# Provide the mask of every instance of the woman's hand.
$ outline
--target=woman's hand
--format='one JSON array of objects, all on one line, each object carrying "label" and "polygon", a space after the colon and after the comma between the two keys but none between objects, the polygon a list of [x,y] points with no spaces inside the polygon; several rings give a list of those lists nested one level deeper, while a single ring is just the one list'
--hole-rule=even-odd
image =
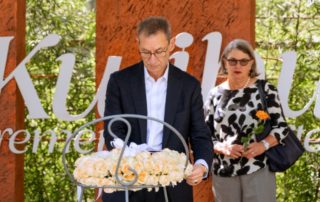
[{"label": "woman's hand", "polygon": [[250,159],[260,155],[265,152],[265,148],[263,144],[260,142],[254,142],[250,144],[249,144],[246,150],[243,155],[245,157],[248,159]]},{"label": "woman's hand", "polygon": [[214,149],[216,153],[219,153],[225,155],[225,156],[235,158],[235,159],[241,157],[243,155],[244,151],[244,147],[242,145],[236,144],[229,144],[225,142],[221,142],[223,143],[218,143],[216,144]]}]

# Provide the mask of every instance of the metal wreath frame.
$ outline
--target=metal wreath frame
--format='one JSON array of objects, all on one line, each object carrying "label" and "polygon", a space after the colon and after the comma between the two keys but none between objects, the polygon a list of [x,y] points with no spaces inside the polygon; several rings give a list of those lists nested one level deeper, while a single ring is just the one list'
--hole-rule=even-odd
[{"label": "metal wreath frame", "polygon": [[[138,179],[138,173],[132,168],[128,169],[134,173],[134,178],[132,181],[128,182],[123,181],[118,175],[119,167],[126,147],[122,147],[120,154],[119,159],[117,163],[115,176],[117,182],[121,185],[117,186],[93,186],[85,185],[76,181],[72,174],[70,172],[66,160],[66,154],[68,146],[72,139],[82,130],[89,126],[97,123],[102,121],[111,120],[108,124],[108,130],[109,134],[115,138],[119,138],[112,132],[111,128],[112,124],[117,121],[120,121],[126,124],[128,128],[126,136],[124,141],[124,145],[127,145],[129,138],[131,134],[131,126],[129,122],[124,118],[134,118],[139,119],[150,120],[155,121],[162,124],[169,129],[174,132],[175,135],[179,138],[182,143],[184,147],[186,156],[185,169],[187,168],[189,157],[189,150],[187,145],[183,137],[174,127],[169,124],[165,122],[155,118],[142,115],[130,114],[122,114],[118,115],[113,115],[100,118],[87,123],[78,128],[67,140],[63,149],[62,157],[62,161],[65,171],[73,183],[74,183],[81,187],[81,191],[80,196],[78,199],[79,202],[82,201],[82,197],[84,188],[100,188],[123,189],[125,192],[125,196],[126,202],[129,202],[129,189],[152,188],[158,187],[160,186],[146,185],[133,185]],[[166,189],[164,186],[163,188],[166,202],[168,202],[168,198]]]}]

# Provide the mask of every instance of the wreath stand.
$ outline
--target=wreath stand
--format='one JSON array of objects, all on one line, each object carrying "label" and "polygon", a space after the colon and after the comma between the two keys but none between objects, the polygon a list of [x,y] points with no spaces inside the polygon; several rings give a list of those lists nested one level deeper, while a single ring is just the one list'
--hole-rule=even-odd
[{"label": "wreath stand", "polygon": [[[169,124],[165,122],[155,118],[142,115],[130,114],[123,114],[119,115],[115,115],[107,116],[102,118],[96,119],[83,125],[76,130],[67,140],[63,149],[62,157],[62,161],[65,171],[69,177],[71,181],[77,185],[80,189],[80,197],[78,197],[78,202],[82,202],[83,193],[85,188],[107,188],[121,190],[125,190],[125,201],[129,202],[129,190],[133,189],[150,188],[160,187],[159,186],[147,185],[134,185],[138,179],[138,174],[134,169],[130,167],[129,170],[134,173],[134,179],[129,182],[122,180],[118,175],[119,168],[121,163],[126,146],[130,137],[132,128],[129,122],[124,118],[130,118],[146,120],[151,120],[162,124],[170,130],[179,138],[182,143],[184,147],[186,156],[185,169],[187,168],[189,156],[189,150],[187,145],[183,137],[174,127]],[[80,131],[81,131],[87,127],[103,121],[109,120],[107,129],[110,135],[114,138],[118,138],[116,134],[115,135],[111,129],[112,124],[117,121],[123,122],[127,127],[127,133],[124,141],[124,145],[121,150],[119,158],[117,162],[116,170],[115,175],[116,180],[119,185],[115,186],[91,186],[80,183],[73,177],[67,164],[66,157],[67,150],[70,143],[72,139],[78,135]],[[168,202],[168,197],[166,187],[163,187],[164,193],[165,201]]]}]

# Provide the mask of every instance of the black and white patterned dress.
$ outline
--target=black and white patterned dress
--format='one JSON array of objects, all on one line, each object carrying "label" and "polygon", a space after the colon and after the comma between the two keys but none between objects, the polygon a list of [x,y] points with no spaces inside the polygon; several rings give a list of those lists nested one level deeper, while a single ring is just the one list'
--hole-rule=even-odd
[{"label": "black and white patterned dress", "polygon": [[[221,86],[217,86],[211,90],[205,105],[206,121],[212,133],[212,140],[214,145],[219,142],[228,142],[231,144],[242,144],[241,137],[246,136],[252,132],[253,128],[257,127],[259,123],[259,119],[255,117],[256,110],[262,110],[262,104],[257,86],[262,84],[267,98],[268,110],[271,119],[272,129],[271,133],[281,144],[281,140],[287,135],[288,126],[281,112],[281,108],[277,89],[272,84],[258,79],[256,82],[243,89],[233,90],[229,90],[225,89]],[[266,166],[266,159],[265,155],[261,155],[248,160],[248,159],[244,157],[235,159],[231,157],[224,156],[223,154],[215,154],[212,167],[214,174],[220,176],[225,177],[238,176],[252,173]],[[250,141],[251,142],[255,141],[255,137],[253,136]]]}]

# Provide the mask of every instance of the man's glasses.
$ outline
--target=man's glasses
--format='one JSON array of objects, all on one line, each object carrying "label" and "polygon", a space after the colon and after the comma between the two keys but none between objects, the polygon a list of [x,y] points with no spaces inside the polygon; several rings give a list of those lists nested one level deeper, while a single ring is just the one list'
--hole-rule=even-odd
[{"label": "man's glasses", "polygon": [[168,48],[167,48],[164,50],[160,49],[153,52],[149,51],[140,51],[141,56],[144,58],[148,59],[153,55],[158,58],[163,57],[165,56]]},{"label": "man's glasses", "polygon": [[241,64],[241,66],[245,66],[252,60],[250,59],[242,59],[238,60],[233,58],[229,59],[225,58],[225,59],[228,63],[230,66],[236,66],[239,61],[240,66]]}]

